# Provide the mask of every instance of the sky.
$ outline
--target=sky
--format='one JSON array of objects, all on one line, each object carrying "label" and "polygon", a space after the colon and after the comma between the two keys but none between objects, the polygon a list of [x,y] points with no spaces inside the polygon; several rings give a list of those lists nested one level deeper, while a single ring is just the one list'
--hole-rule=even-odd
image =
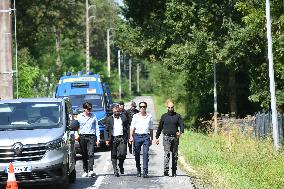
[{"label": "sky", "polygon": [[113,0],[116,2],[120,5],[123,5],[123,0]]}]

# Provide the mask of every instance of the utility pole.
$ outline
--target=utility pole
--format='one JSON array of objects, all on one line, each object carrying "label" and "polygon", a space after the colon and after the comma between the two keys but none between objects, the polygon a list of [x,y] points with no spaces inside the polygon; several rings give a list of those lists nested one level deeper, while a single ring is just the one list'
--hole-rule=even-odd
[{"label": "utility pole", "polygon": [[129,57],[129,95],[131,96],[132,91],[131,90],[131,69],[132,61]]},{"label": "utility pole", "polygon": [[266,22],[267,32],[268,46],[268,50],[269,70],[270,85],[271,101],[272,118],[273,134],[273,138],[274,146],[277,152],[280,148],[279,138],[278,121],[278,117],[276,107],[275,85],[274,76],[273,62],[272,43],[271,27],[270,10],[270,4],[269,0],[266,0]]},{"label": "utility pole", "polygon": [[12,37],[11,33],[12,29],[11,10],[10,5],[10,0],[0,0],[0,21],[1,25],[0,30],[0,89],[1,87],[0,98],[3,99],[12,99],[13,97],[13,79],[12,58]]},{"label": "utility pole", "polygon": [[119,82],[119,100],[121,100],[121,71],[120,56],[120,50],[118,50],[118,68]]},{"label": "utility pole", "polygon": [[108,28],[107,31],[107,65],[108,77],[110,77],[111,72],[110,57],[110,37],[111,39],[110,31],[114,28]]},{"label": "utility pole", "polygon": [[107,63],[108,77],[110,77],[110,29],[111,28],[107,29]]},{"label": "utility pole", "polygon": [[88,0],[86,0],[86,72],[89,72],[90,68],[90,64],[89,51],[89,5]]},{"label": "utility pole", "polygon": [[19,96],[19,79],[18,64],[18,52],[17,37],[17,29],[16,25],[17,21],[16,16],[16,0],[14,0],[14,10],[13,8],[14,12],[14,36],[15,52],[15,64],[16,80],[16,97],[18,100]]},{"label": "utility pole", "polygon": [[137,77],[137,92],[139,95],[140,91],[140,85],[139,87],[140,84],[139,83],[140,79],[139,81],[140,77],[140,63],[138,63],[137,66],[137,75],[136,73]]},{"label": "utility pole", "polygon": [[212,51],[214,51],[213,54],[213,61],[214,77],[214,133],[217,134],[218,125],[217,120],[218,113],[217,108],[217,94],[216,79],[216,68],[215,55],[214,57],[215,53],[215,50]]},{"label": "utility pole", "polygon": [[90,16],[89,18],[89,9],[93,7],[95,7],[95,5],[93,5],[89,6],[88,0],[86,0],[86,72],[89,72],[90,70],[90,47],[88,46],[90,46],[89,42],[90,44],[89,39],[89,23],[90,19],[95,18],[95,16]]}]

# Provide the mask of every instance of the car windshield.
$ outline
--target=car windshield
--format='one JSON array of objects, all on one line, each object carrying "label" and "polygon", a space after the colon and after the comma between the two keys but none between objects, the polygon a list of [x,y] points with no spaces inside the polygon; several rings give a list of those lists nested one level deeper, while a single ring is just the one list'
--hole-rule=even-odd
[{"label": "car windshield", "polygon": [[69,96],[70,99],[72,104],[73,108],[76,108],[83,109],[82,105],[86,102],[90,102],[91,103],[93,107],[93,111],[103,111],[104,109],[104,105],[103,96],[101,95],[95,94],[91,94],[93,95],[79,95]]},{"label": "car windshield", "polygon": [[0,103],[0,130],[4,130],[9,129],[13,130],[24,129],[22,130],[29,129],[44,129],[48,128],[59,127],[61,118],[60,115],[60,103],[46,102],[19,102],[15,103]]}]

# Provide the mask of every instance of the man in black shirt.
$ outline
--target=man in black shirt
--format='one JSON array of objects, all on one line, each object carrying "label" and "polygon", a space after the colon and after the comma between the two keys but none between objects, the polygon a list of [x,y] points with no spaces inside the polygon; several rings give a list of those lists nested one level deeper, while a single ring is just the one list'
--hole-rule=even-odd
[{"label": "man in black shirt", "polygon": [[[139,113],[139,110],[136,109],[136,104],[133,100],[131,103],[131,105],[130,109],[127,110],[129,125],[128,135],[130,136],[130,127],[132,119],[134,114]],[[130,143],[128,143],[129,153],[132,154],[132,144]]]},{"label": "man in black shirt", "polygon": [[156,134],[156,143],[158,146],[159,142],[159,137],[163,129],[163,135],[164,135],[163,139],[164,151],[165,152],[164,157],[164,176],[169,176],[169,168],[170,152],[172,152],[172,177],[176,176],[177,165],[178,155],[178,151],[179,139],[180,135],[184,132],[184,128],[183,121],[180,115],[174,111],[174,106],[173,102],[168,100],[167,103],[168,112],[162,115],[159,124]]}]

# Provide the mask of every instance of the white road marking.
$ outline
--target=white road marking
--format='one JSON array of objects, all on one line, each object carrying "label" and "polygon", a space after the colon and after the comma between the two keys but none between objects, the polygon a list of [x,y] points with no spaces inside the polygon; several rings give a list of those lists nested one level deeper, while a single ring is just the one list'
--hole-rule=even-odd
[{"label": "white road marking", "polygon": [[[98,176],[98,177],[94,185],[93,184],[91,188],[93,189],[94,187],[95,189],[99,188],[102,183],[103,179],[104,181],[105,176]],[[106,173],[108,168],[110,164],[110,158],[106,158],[108,159],[104,162],[106,162],[103,168],[103,172],[105,172]]]}]

